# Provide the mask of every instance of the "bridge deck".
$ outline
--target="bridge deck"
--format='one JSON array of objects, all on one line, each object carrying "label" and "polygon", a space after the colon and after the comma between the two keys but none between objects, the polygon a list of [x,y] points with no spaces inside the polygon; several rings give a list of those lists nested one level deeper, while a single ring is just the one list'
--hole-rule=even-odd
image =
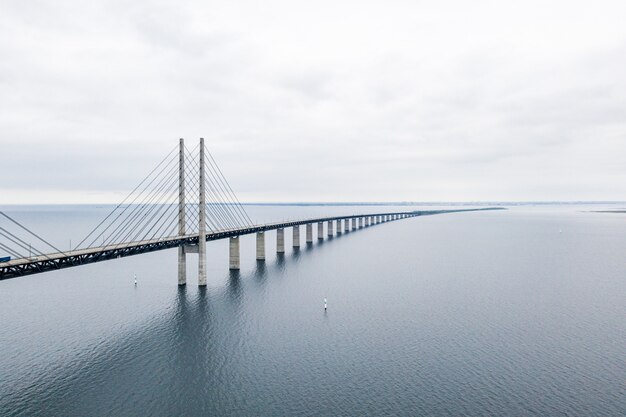
[{"label": "bridge deck", "polygon": [[[144,253],[167,249],[184,245],[198,245],[198,234],[178,236],[133,242],[121,243],[42,255],[26,258],[11,260],[0,264],[0,280],[97,262]],[[226,229],[209,232],[205,235],[207,241],[220,239],[312,223],[332,221],[373,216],[401,215],[418,216],[467,211],[493,210],[498,208],[438,210],[374,213],[327,217],[264,224],[240,228]]]}]

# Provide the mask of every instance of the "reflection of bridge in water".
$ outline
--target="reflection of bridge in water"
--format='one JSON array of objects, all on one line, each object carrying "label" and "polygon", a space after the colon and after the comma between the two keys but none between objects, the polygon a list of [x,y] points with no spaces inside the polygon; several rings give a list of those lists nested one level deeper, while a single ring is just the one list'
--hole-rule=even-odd
[{"label": "reflection of bridge in water", "polygon": [[[317,229],[317,240],[386,222],[418,216],[465,211],[488,210],[493,208],[442,210],[429,210],[357,214],[261,224],[254,224],[239,201],[212,156],[205,148],[203,138],[195,149],[189,151],[181,138],[177,153],[174,148],[111,213],[107,215],[77,246],[68,251],[61,251],[4,213],[0,213],[15,230],[0,227],[0,250],[15,258],[0,263],[0,280],[44,272],[177,247],[178,251],[178,284],[186,285],[186,253],[199,254],[198,269],[198,285],[206,286],[206,241],[229,238],[229,268],[238,271],[240,263],[239,236],[256,233],[256,260],[265,260],[265,232],[276,230],[276,246],[278,254],[285,251],[284,228],[292,228],[294,249],[301,245],[300,226],[305,226],[306,243],[313,243],[313,230]],[[33,239],[51,250],[41,251],[31,244]]]}]

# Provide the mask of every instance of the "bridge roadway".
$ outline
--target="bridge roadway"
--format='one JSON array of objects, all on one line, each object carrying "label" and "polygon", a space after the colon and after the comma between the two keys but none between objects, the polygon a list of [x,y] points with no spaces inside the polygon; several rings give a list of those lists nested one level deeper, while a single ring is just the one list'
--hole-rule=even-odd
[{"label": "bridge roadway", "polygon": [[[178,236],[149,240],[114,244],[103,246],[35,256],[29,258],[15,259],[8,262],[0,263],[0,280],[67,268],[113,259],[183,246],[193,246],[198,245],[199,234]],[[382,216],[405,216],[400,218],[468,211],[494,210],[499,208],[481,208],[477,209],[427,210],[401,212],[374,213],[316,218],[302,220],[272,223],[247,227],[228,229],[206,233],[206,241],[216,240],[255,233],[314,223]]]}]

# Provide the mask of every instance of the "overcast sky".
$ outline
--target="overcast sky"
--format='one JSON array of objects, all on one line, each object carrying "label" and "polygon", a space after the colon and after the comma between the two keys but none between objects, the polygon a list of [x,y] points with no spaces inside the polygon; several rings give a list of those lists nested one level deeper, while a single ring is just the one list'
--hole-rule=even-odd
[{"label": "overcast sky", "polygon": [[355,201],[626,200],[626,2],[622,1],[276,1],[44,1],[0,0],[0,203],[118,202],[184,137],[193,147],[202,135],[242,201]]}]

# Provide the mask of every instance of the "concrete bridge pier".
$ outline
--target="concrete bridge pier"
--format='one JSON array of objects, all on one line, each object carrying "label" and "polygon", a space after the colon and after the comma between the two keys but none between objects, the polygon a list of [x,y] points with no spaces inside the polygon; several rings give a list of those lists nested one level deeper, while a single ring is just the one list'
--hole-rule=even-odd
[{"label": "concrete bridge pier", "polygon": [[323,240],[324,238],[324,233],[323,222],[318,222],[318,233],[317,231],[318,240]]},{"label": "concrete bridge pier", "polygon": [[333,229],[333,223],[332,221],[328,221],[327,224],[327,236],[329,237],[333,237],[334,234]]},{"label": "concrete bridge pier", "polygon": [[299,225],[295,225],[297,226],[293,226],[293,240],[292,244],[293,248],[299,248],[300,246],[300,236]]},{"label": "concrete bridge pier", "polygon": [[179,246],[178,249],[178,285],[182,286],[187,284],[186,283],[186,256],[184,248],[184,246]]},{"label": "concrete bridge pier", "polygon": [[263,231],[261,231],[256,233],[256,260],[259,261],[265,260],[265,235]]},{"label": "concrete bridge pier", "polygon": [[279,228],[278,227],[276,237],[277,235],[277,246],[276,244],[278,254],[284,254],[285,252],[284,237],[284,228]]},{"label": "concrete bridge pier", "polygon": [[337,219],[336,222],[336,231],[337,235],[343,234],[342,233],[342,223],[341,219]]},{"label": "concrete bridge pier", "polygon": [[356,219],[354,218],[352,218],[351,221],[351,230],[355,230],[356,223]]},{"label": "concrete bridge pier", "polygon": [[360,217],[356,219],[357,221],[357,229],[360,229],[362,227],[361,224],[361,219]]},{"label": "concrete bridge pier", "polygon": [[229,238],[229,270],[240,270],[240,241],[239,236],[234,236]]},{"label": "concrete bridge pier", "polygon": [[367,218],[367,225],[368,227],[371,226],[371,222],[372,218],[373,217],[369,216]]},{"label": "concrete bridge pier", "polygon": [[344,231],[346,234],[349,230],[349,219],[345,219],[343,220],[344,224]]},{"label": "concrete bridge pier", "polygon": [[312,231],[312,223],[307,223],[306,226],[306,243],[311,243],[313,242]]}]

